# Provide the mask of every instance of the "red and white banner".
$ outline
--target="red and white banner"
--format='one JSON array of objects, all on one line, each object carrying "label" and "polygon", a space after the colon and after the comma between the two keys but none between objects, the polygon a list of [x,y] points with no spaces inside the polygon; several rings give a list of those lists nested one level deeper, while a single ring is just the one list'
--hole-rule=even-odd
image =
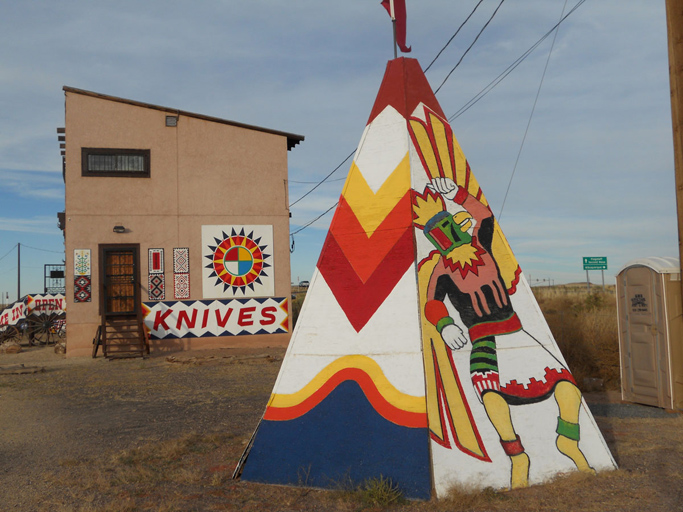
[{"label": "red and white banner", "polygon": [[26,297],[26,314],[29,315],[35,312],[39,314],[48,313],[54,313],[61,314],[66,312],[66,303],[64,295],[60,294],[52,295],[48,294],[46,295],[30,295]]},{"label": "red and white banner", "polygon": [[144,323],[150,334],[150,339],[209,337],[284,333],[288,332],[288,298],[253,298],[250,299],[143,302]]},{"label": "red and white banner", "polygon": [[0,314],[0,326],[15,325],[17,324],[17,322],[25,318],[25,304],[21,301],[4,310]]}]

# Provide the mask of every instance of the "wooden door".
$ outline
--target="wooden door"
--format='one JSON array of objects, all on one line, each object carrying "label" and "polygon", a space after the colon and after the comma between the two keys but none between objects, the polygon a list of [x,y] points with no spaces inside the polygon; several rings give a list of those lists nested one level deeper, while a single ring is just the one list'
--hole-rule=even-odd
[{"label": "wooden door", "polygon": [[117,316],[136,315],[140,307],[139,284],[139,248],[135,246],[101,246],[102,289],[102,309],[104,316],[109,317]]}]

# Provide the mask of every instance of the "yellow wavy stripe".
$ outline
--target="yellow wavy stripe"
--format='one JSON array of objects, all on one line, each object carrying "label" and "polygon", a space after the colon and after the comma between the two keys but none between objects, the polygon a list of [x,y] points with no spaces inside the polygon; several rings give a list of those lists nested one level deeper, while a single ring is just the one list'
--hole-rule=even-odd
[{"label": "yellow wavy stripe", "polygon": [[369,238],[410,188],[410,171],[409,156],[407,152],[404,158],[382,185],[376,194],[372,191],[355,162],[352,165],[342,194],[353,211]]},{"label": "yellow wavy stripe", "polygon": [[349,355],[337,359],[328,365],[320,372],[303,388],[297,392],[290,394],[273,394],[269,403],[269,407],[285,408],[298,405],[313,394],[338,372],[347,368],[357,368],[368,374],[383,397],[392,405],[404,411],[416,413],[426,413],[425,397],[405,394],[394,387],[386,377],[378,363],[368,356],[358,355]]}]

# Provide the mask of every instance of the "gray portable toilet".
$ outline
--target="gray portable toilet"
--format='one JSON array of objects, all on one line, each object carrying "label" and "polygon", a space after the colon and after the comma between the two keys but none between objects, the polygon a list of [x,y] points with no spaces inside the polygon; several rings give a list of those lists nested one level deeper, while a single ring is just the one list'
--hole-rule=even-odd
[{"label": "gray portable toilet", "polygon": [[676,410],[683,410],[683,313],[681,293],[681,272],[679,258],[650,257],[633,260],[626,264],[617,275],[617,308],[619,323],[619,336],[622,400]]}]

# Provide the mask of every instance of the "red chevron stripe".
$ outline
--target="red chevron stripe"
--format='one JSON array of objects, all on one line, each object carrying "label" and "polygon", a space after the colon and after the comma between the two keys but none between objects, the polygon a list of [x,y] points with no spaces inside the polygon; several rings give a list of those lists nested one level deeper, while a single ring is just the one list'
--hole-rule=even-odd
[{"label": "red chevron stripe", "polygon": [[363,328],[414,261],[414,246],[412,228],[408,228],[388,253],[382,262],[364,283],[357,274],[340,247],[333,233],[329,232],[324,245],[317,266],[345,314],[354,328],[358,332]]},{"label": "red chevron stripe", "polygon": [[360,386],[371,405],[382,417],[396,424],[413,428],[424,428],[428,426],[426,413],[418,413],[406,411],[393,405],[384,398],[369,375],[361,369],[355,368],[347,368],[336,373],[322,386],[309,397],[297,405],[285,408],[268,407],[263,419],[274,421],[282,421],[294,419],[303,416],[319,404],[341,383],[349,380],[354,381]]},{"label": "red chevron stripe", "polygon": [[350,206],[342,196],[330,228],[340,248],[362,282],[366,282],[408,228],[412,227],[412,213],[410,192],[408,190],[389,214],[369,238]]}]

